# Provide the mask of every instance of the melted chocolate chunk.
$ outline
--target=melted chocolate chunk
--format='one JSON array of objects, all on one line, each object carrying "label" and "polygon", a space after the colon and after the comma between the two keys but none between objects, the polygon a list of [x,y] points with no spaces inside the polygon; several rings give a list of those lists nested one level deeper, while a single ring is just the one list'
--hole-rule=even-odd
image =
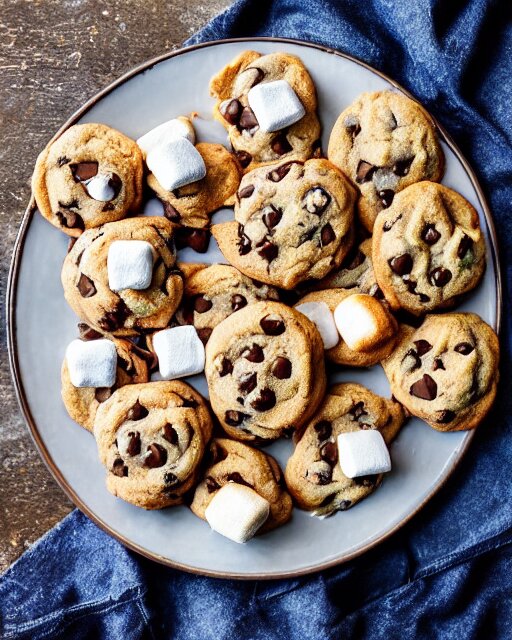
[{"label": "melted chocolate chunk", "polygon": [[393,166],[392,170],[394,174],[400,177],[406,176],[409,172],[412,163],[415,157],[412,157],[407,159],[398,161]]},{"label": "melted chocolate chunk", "polygon": [[119,300],[116,308],[113,312],[108,312],[97,322],[103,331],[110,332],[114,331],[124,324],[125,320],[129,316],[131,312],[122,300]]},{"label": "melted chocolate chunk", "polygon": [[210,464],[215,464],[227,458],[228,454],[226,450],[217,442],[213,441],[210,445],[208,453]]},{"label": "melted chocolate chunk", "polygon": [[386,190],[382,190],[378,192],[378,195],[381,202],[384,208],[388,207],[392,204],[394,197],[395,194],[393,190],[387,189]]},{"label": "melted chocolate chunk", "polygon": [[406,253],[399,256],[397,256],[389,260],[389,264],[393,272],[401,276],[408,274],[411,272],[413,265],[413,260],[410,254]]},{"label": "melted chocolate chunk", "polygon": [[274,407],[276,403],[276,397],[274,392],[271,389],[265,388],[261,390],[259,396],[257,397],[250,403],[252,408],[260,412],[268,411]]},{"label": "melted chocolate chunk", "polygon": [[361,127],[359,122],[354,118],[349,121],[348,118],[345,122],[345,127],[349,135],[351,135],[353,141],[361,131]]},{"label": "melted chocolate chunk", "polygon": [[240,392],[248,394],[256,388],[257,384],[257,373],[245,373],[240,376],[238,388]]},{"label": "melted chocolate chunk", "polygon": [[451,271],[442,267],[439,267],[430,272],[430,276],[429,276],[431,284],[432,284],[438,287],[442,287],[446,285],[451,279],[452,275]]},{"label": "melted chocolate chunk", "polygon": [[199,313],[204,313],[208,311],[212,308],[213,304],[211,300],[207,300],[204,295],[200,295],[195,298],[194,303],[194,310]]},{"label": "melted chocolate chunk", "polygon": [[181,215],[174,206],[167,202],[163,202],[164,212],[165,217],[172,222],[178,223],[181,219]]},{"label": "melted chocolate chunk", "polygon": [[246,255],[251,251],[252,245],[251,241],[244,233],[240,233],[240,229],[241,225],[239,227],[239,231],[238,250],[240,255]]},{"label": "melted chocolate chunk", "polygon": [[247,106],[243,108],[241,115],[239,119],[239,125],[241,129],[251,129],[254,127],[260,126],[255,115],[251,108]]},{"label": "melted chocolate chunk", "polygon": [[431,246],[437,242],[441,236],[440,232],[436,230],[434,224],[427,224],[422,231],[421,236],[424,242]]},{"label": "melted chocolate chunk", "polygon": [[55,214],[58,219],[61,226],[72,229],[73,228],[84,230],[85,226],[82,217],[78,213],[68,210],[64,212],[57,211]]},{"label": "melted chocolate chunk", "polygon": [[95,398],[97,402],[102,403],[109,399],[111,397],[112,393],[112,389],[109,387],[101,387],[95,389]]},{"label": "melted chocolate chunk", "polygon": [[402,361],[403,364],[407,359],[412,361],[407,371],[411,372],[421,367],[421,361],[417,353],[414,349],[409,349],[406,353]]},{"label": "melted chocolate chunk", "polygon": [[[169,486],[176,486],[181,483],[180,482],[177,476],[173,473],[169,471],[164,474],[164,483]],[[172,497],[174,496],[169,496]]]},{"label": "melted chocolate chunk", "polygon": [[324,247],[331,243],[331,242],[335,240],[336,236],[334,231],[329,222],[321,229],[321,246]]},{"label": "melted chocolate chunk", "polygon": [[[307,476],[308,480],[314,484],[323,486],[329,484],[332,480],[332,468],[327,468],[320,471],[315,471],[311,473],[307,472]],[[329,496],[329,500],[333,497]]]},{"label": "melted chocolate chunk", "polygon": [[291,361],[282,356],[278,356],[273,363],[271,367],[271,372],[273,376],[279,379],[287,379],[291,377],[292,367]]},{"label": "melted chocolate chunk", "polygon": [[364,407],[364,403],[365,402],[361,401],[357,403],[347,412],[353,417],[351,418],[355,421],[359,421],[359,419],[363,416],[368,415],[368,414]]},{"label": "melted chocolate chunk", "polygon": [[144,465],[149,468],[158,468],[162,466],[166,463],[167,459],[167,451],[160,445],[156,443],[152,443],[152,444],[148,446],[146,455],[144,459]]},{"label": "melted chocolate chunk", "polygon": [[266,240],[261,246],[257,248],[257,254],[264,259],[269,263],[270,263],[277,257],[278,253],[278,247],[270,241]]},{"label": "melted chocolate chunk", "polygon": [[124,463],[124,462],[121,458],[117,458],[114,462],[113,464],[112,471],[113,474],[119,477],[127,477],[128,475],[128,468]]},{"label": "melted chocolate chunk", "polygon": [[315,432],[317,433],[319,441],[322,442],[330,438],[332,434],[332,426],[331,422],[326,420],[322,420],[314,425]]},{"label": "melted chocolate chunk", "polygon": [[474,349],[474,346],[467,342],[462,342],[458,344],[454,347],[454,351],[463,355],[467,355],[471,353]]},{"label": "melted chocolate chunk", "polygon": [[321,459],[327,462],[332,466],[334,466],[338,459],[338,453],[336,444],[333,442],[326,442],[320,449],[320,455]]},{"label": "melted chocolate chunk", "polygon": [[[289,172],[292,166],[296,162],[292,161],[281,165],[275,169],[274,169],[267,174],[267,179],[268,179],[274,182],[278,182],[282,180]],[[299,164],[304,164],[300,162]]]},{"label": "melted chocolate chunk", "polygon": [[263,362],[264,358],[264,353],[262,347],[254,343],[252,347],[244,349],[241,355],[243,357],[247,360],[254,363],[258,363]]},{"label": "melted chocolate chunk", "polygon": [[266,335],[276,336],[284,333],[285,329],[285,323],[280,317],[273,314],[269,314],[260,320],[260,325]]},{"label": "melted chocolate chunk", "polygon": [[250,197],[253,193],[255,188],[254,185],[247,185],[242,189],[238,191],[238,195],[239,199],[242,199]]},{"label": "melted chocolate chunk", "polygon": [[230,101],[222,104],[219,109],[222,115],[227,122],[232,125],[236,125],[239,122],[242,110],[242,105],[236,98]]},{"label": "melted chocolate chunk", "polygon": [[144,407],[140,403],[138,399],[135,404],[129,409],[126,415],[125,420],[130,420],[137,421],[144,418],[148,415],[149,411]]},{"label": "melted chocolate chunk", "polygon": [[233,426],[239,426],[244,420],[247,416],[241,412],[234,410],[229,410],[225,412],[225,421],[228,425]]},{"label": "melted chocolate chunk", "polygon": [[211,476],[207,476],[205,479],[205,482],[208,493],[210,494],[220,489],[220,486],[216,480]]},{"label": "melted chocolate chunk", "polygon": [[250,487],[254,486],[248,482],[242,477],[240,473],[235,471],[228,474],[227,473],[226,479],[228,482],[232,482]]},{"label": "melted chocolate chunk", "polygon": [[321,186],[315,186],[306,193],[303,199],[302,205],[309,213],[320,216],[324,212],[331,202],[331,196]]},{"label": "melted chocolate chunk", "polygon": [[177,445],[179,441],[178,433],[174,427],[170,423],[166,423],[163,428],[163,436],[166,441],[173,445]]},{"label": "melted chocolate chunk", "polygon": [[358,165],[356,175],[356,181],[358,184],[362,184],[371,180],[376,168],[375,166],[365,161],[361,160]]},{"label": "melted chocolate chunk", "polygon": [[208,249],[211,233],[206,229],[197,229],[185,227],[180,227],[176,233],[176,243],[178,248],[189,247],[199,253],[205,253]]},{"label": "melted chocolate chunk", "polygon": [[79,336],[81,340],[88,341],[103,338],[103,335],[99,332],[95,330],[85,323],[81,322],[78,324]]},{"label": "melted chocolate chunk", "polygon": [[446,424],[452,421],[456,416],[456,415],[453,411],[449,410],[444,410],[439,413],[438,419],[437,417],[436,422],[439,424]]},{"label": "melted chocolate chunk", "polygon": [[272,205],[268,205],[263,209],[262,220],[266,227],[270,230],[277,226],[280,221],[282,217],[282,211],[278,210]]},{"label": "melted chocolate chunk", "polygon": [[247,304],[247,299],[242,295],[238,294],[234,294],[231,298],[231,307],[233,312],[237,311],[246,306]]},{"label": "melted chocolate chunk", "polygon": [[80,276],[77,286],[81,296],[84,298],[89,298],[94,296],[97,292],[96,288],[93,281],[89,277],[82,273]]},{"label": "melted chocolate chunk", "polygon": [[196,329],[198,336],[204,345],[207,343],[212,333],[213,329],[208,327],[197,329]]},{"label": "melted chocolate chunk", "polygon": [[430,401],[434,400],[437,396],[437,385],[435,381],[432,377],[425,373],[422,378],[411,385],[410,390],[410,395],[426,400]]},{"label": "melted chocolate chunk", "polygon": [[366,476],[361,476],[353,478],[353,480],[357,485],[367,487],[371,487],[375,486],[375,485],[378,480],[378,475],[368,475]]},{"label": "melted chocolate chunk", "polygon": [[426,340],[416,340],[418,341],[414,341],[414,343],[416,347],[417,353],[420,358],[426,353],[432,349],[432,345]]},{"label": "melted chocolate chunk", "polygon": [[473,240],[468,236],[464,235],[460,242],[457,252],[458,259],[463,259],[468,251],[472,248],[473,244]]},{"label": "melted chocolate chunk", "polygon": [[251,163],[252,159],[252,155],[249,153],[245,151],[237,151],[236,150],[235,155],[239,162],[242,168],[246,168]]},{"label": "melted chocolate chunk", "polygon": [[233,369],[233,363],[228,359],[224,357],[223,358],[221,364],[221,368],[219,373],[220,377],[223,377],[227,375],[232,373]]},{"label": "melted chocolate chunk", "polygon": [[271,142],[271,147],[274,152],[279,156],[283,155],[292,151],[292,147],[286,137],[285,133],[281,133],[275,137]]},{"label": "melted chocolate chunk", "polygon": [[444,370],[445,370],[444,364],[440,358],[435,358],[433,362],[432,369],[434,371],[439,370],[437,369]]},{"label": "melted chocolate chunk", "polygon": [[132,456],[139,455],[141,448],[141,440],[139,432],[128,432],[128,436],[130,439],[127,447],[127,451],[128,455]]},{"label": "melted chocolate chunk", "polygon": [[74,164],[69,165],[74,178],[76,182],[85,181],[90,179],[97,175],[98,171],[98,162],[93,161],[91,162],[82,162]]}]

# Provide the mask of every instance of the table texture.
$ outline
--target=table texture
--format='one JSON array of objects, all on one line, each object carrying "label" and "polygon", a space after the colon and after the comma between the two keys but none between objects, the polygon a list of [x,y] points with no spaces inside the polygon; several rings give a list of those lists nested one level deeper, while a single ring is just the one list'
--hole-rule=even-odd
[{"label": "table texture", "polygon": [[[30,177],[37,154],[65,120],[89,98],[128,70],[148,59],[180,47],[183,41],[229,4],[228,0],[175,0],[171,3],[133,0],[74,0],[4,1],[0,2],[0,158],[0,213],[2,224],[0,239],[0,282],[2,319],[5,319],[5,294],[12,249],[23,214],[30,197]],[[37,452],[19,410],[11,379],[7,353],[5,320],[0,323],[0,454],[0,571],[4,570],[31,544],[67,514],[73,507],[51,476]]]}]

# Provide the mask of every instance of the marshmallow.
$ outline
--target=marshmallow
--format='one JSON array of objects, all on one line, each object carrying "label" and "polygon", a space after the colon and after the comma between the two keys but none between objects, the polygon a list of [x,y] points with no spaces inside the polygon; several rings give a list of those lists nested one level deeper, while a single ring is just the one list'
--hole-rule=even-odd
[{"label": "marshmallow", "polygon": [[195,141],[195,134],[194,129],[191,123],[187,118],[179,117],[168,121],[156,127],[137,139],[137,144],[142,151],[147,154],[156,147],[181,138],[187,138],[193,145]]},{"label": "marshmallow", "polygon": [[383,437],[379,430],[362,430],[340,434],[337,439],[339,464],[344,475],[351,478],[368,475],[380,474],[391,470],[391,462],[389,452]]},{"label": "marshmallow", "polygon": [[106,339],[101,339],[86,341],[76,339],[69,344],[66,351],[66,359],[71,383],[76,387],[110,387],[114,385],[116,380],[117,352],[113,342]]},{"label": "marshmallow", "polygon": [[84,183],[86,189],[89,196],[95,200],[105,202],[112,200],[115,196],[116,192],[111,180],[111,175],[102,174],[98,174]]},{"label": "marshmallow", "polygon": [[269,516],[270,508],[269,502],[250,487],[232,482],[228,482],[217,492],[206,509],[205,516],[211,528],[222,535],[238,543],[244,543],[254,536],[258,529],[262,526]]},{"label": "marshmallow", "polygon": [[334,312],[334,319],[338,330],[342,338],[350,349],[357,351],[369,352],[387,339],[391,338],[396,331],[393,321],[379,301],[370,295],[362,294],[352,294],[339,303]]},{"label": "marshmallow", "polygon": [[160,373],[163,379],[170,380],[200,373],[204,370],[205,360],[205,351],[204,346],[197,334],[195,327],[191,325],[186,325],[163,330],[154,334],[152,341],[154,350],[158,358]]},{"label": "marshmallow", "polygon": [[248,94],[248,102],[257,119],[261,131],[266,132],[272,132],[277,131],[293,124],[301,119],[305,114],[305,110],[297,95],[287,81],[283,80],[261,83],[251,88]]},{"label": "marshmallow", "polygon": [[146,162],[148,167],[163,188],[169,191],[197,181],[205,177],[206,173],[206,167],[203,158],[192,143],[187,138],[179,138],[151,149],[147,155]]},{"label": "marshmallow", "polygon": [[336,325],[334,321],[334,317],[328,305],[324,302],[306,302],[301,304],[296,305],[295,309],[306,316],[316,325],[324,344],[324,349],[332,349],[339,341],[339,335]]},{"label": "marshmallow", "polygon": [[108,250],[107,265],[109,288],[113,291],[120,291],[126,289],[142,290],[147,289],[150,285],[152,280],[154,255],[152,245],[146,241],[134,240],[120,240],[112,242]]}]

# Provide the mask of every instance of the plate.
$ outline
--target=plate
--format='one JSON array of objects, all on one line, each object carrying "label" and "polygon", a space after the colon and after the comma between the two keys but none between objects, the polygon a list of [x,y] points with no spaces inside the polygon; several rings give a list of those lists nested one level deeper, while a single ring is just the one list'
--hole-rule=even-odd
[{"label": "plate", "polygon": [[[377,492],[348,511],[321,521],[295,508],[291,523],[240,546],[215,533],[184,506],[148,512],[113,497],[105,489],[105,472],[98,460],[94,438],[69,418],[60,399],[60,369],[67,343],[76,337],[76,318],[64,299],[59,275],[69,240],[35,212],[33,200],[27,209],[16,244],[9,281],[8,302],[9,349],[13,376],[22,411],[43,458],[69,498],[99,526],[129,547],[154,560],[180,569],[220,577],[245,578],[285,578],[323,569],[351,559],[385,539],[412,517],[449,477],[472,439],[472,433],[438,433],[416,418],[409,421],[391,447],[393,469]],[[280,39],[246,39],[215,42],[173,52],[136,68],[89,101],[60,130],[78,122],[101,122],[116,128],[134,139],[167,119],[196,111],[200,116],[194,121],[199,140],[226,143],[225,129],[211,117],[214,100],[208,95],[209,78],[245,48],[265,53],[283,51],[300,56],[310,72],[318,90],[324,150],[337,115],[362,92],[389,89],[403,91],[396,84],[368,66],[348,56],[310,44]],[[439,131],[448,164],[443,183],[464,195],[477,208],[487,245],[487,269],[482,283],[460,309],[476,312],[497,330],[500,321],[501,295],[496,241],[491,216],[473,172],[445,132]],[[339,370],[334,380],[361,382],[379,394],[389,396],[389,387],[380,365],[367,370]],[[189,248],[179,252],[181,261],[224,261],[213,239],[205,260]],[[267,448],[284,466],[293,446],[283,439]],[[203,376],[196,376],[189,381],[204,394],[207,387]],[[158,212],[162,209],[156,199],[146,204],[145,214]],[[216,212],[214,220],[232,218],[232,210]]]}]

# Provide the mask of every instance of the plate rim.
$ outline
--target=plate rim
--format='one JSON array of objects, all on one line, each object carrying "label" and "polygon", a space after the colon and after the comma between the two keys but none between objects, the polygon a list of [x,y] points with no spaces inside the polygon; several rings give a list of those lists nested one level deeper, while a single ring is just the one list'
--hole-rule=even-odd
[{"label": "plate rim", "polygon": [[[415,508],[393,527],[352,552],[315,565],[277,573],[250,574],[204,569],[172,560],[151,551],[133,542],[101,520],[79,497],[68,483],[53,460],[41,437],[36,423],[31,413],[24,387],[18,360],[18,349],[16,335],[16,305],[19,273],[25,239],[36,209],[33,192],[24,213],[14,245],[7,281],[6,304],[6,327],[8,354],[11,375],[18,404],[33,441],[46,466],[61,489],[72,503],[101,529],[126,547],[149,559],[169,567],[197,575],[226,579],[249,580],[270,580],[295,578],[325,570],[345,563],[367,552],[389,538],[414,517],[444,485],[460,463],[475,435],[475,430],[467,431],[458,453],[449,462],[436,482]],[[495,271],[496,305],[496,331],[499,336],[502,319],[502,285],[500,253],[495,224],[488,202],[476,174],[448,132],[412,94],[389,76],[354,56],[328,46],[292,38],[270,37],[244,37],[229,39],[213,40],[176,49],[150,59],[134,67],[95,94],[70,116],[47,143],[51,143],[103,98],[130,79],[169,59],[200,49],[224,44],[241,43],[273,42],[313,48],[348,60],[372,72],[422,106],[430,116],[441,136],[462,165],[468,176],[479,200],[488,227],[492,258]]]}]

